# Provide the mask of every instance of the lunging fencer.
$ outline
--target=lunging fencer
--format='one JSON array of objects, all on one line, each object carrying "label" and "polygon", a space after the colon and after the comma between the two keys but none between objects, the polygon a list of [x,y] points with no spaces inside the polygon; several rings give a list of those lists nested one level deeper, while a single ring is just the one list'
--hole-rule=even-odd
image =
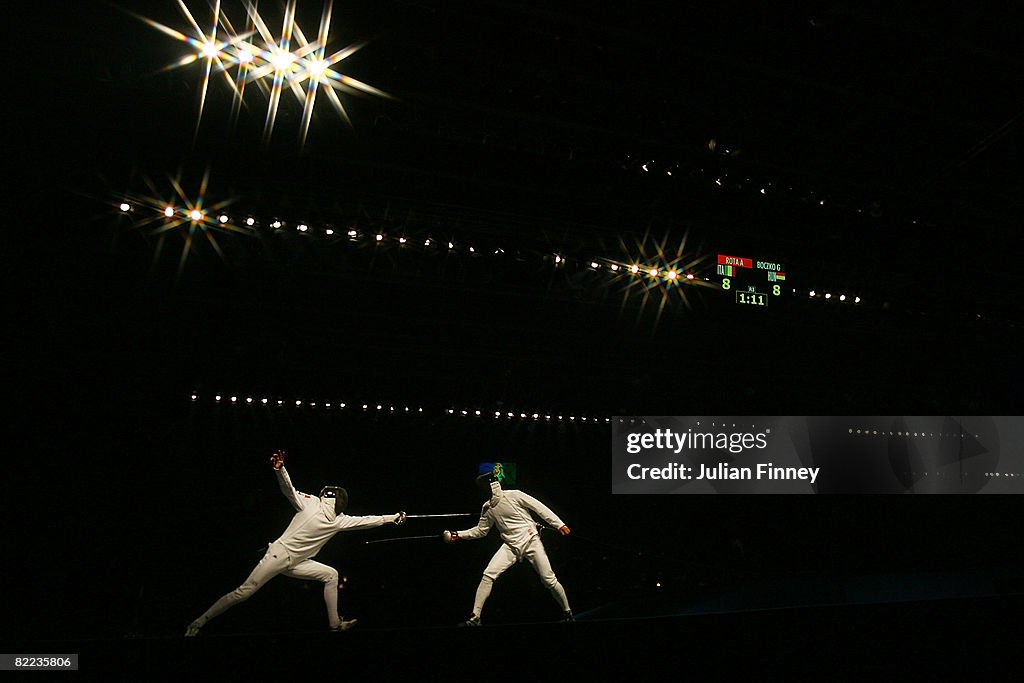
[{"label": "lunging fencer", "polygon": [[525,559],[531,564],[562,610],[564,622],[574,620],[565,591],[555,575],[540,537],[539,528],[531,513],[535,514],[549,526],[568,537],[570,530],[553,511],[531,496],[519,490],[503,490],[493,474],[483,474],[475,480],[484,501],[477,526],[468,530],[442,532],[446,543],[484,538],[493,526],[497,528],[503,541],[484,571],[476,592],[472,614],[459,626],[480,626],[483,607],[491,592],[494,581],[511,566]]},{"label": "lunging fencer", "polygon": [[284,466],[285,451],[277,451],[270,458],[282,492],[297,512],[281,536],[270,544],[266,553],[242,585],[220,598],[204,613],[188,626],[185,636],[196,636],[209,621],[233,606],[248,599],[268,581],[279,574],[302,579],[322,581],[324,585],[323,592],[330,630],[343,632],[356,623],[355,619],[343,620],[338,612],[338,571],[312,559],[335,534],[341,531],[372,528],[387,524],[402,524],[406,517],[404,512],[381,516],[349,516],[344,514],[348,501],[348,493],[343,487],[325,486],[318,497],[300,492],[295,489]]}]

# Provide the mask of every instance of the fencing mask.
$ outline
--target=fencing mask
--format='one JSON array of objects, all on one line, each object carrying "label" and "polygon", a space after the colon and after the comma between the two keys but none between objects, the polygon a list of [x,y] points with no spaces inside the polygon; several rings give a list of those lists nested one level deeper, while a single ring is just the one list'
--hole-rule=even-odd
[{"label": "fencing mask", "polygon": [[322,490],[320,496],[321,500],[326,504],[332,504],[336,514],[342,514],[346,510],[348,503],[348,494],[345,488],[334,486],[325,486]]},{"label": "fencing mask", "polygon": [[488,502],[496,492],[501,490],[496,478],[493,473],[486,473],[476,477],[476,483],[481,503]]}]

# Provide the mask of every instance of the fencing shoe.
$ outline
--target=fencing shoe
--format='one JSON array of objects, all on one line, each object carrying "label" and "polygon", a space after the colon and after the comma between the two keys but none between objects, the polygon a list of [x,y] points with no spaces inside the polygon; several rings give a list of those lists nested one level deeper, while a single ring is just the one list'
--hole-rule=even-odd
[{"label": "fencing shoe", "polygon": [[336,627],[332,628],[331,631],[336,632],[341,632],[346,631],[353,627],[357,623],[357,619],[347,620],[341,619],[339,623]]},{"label": "fencing shoe", "polygon": [[187,628],[185,635],[185,637],[194,637],[199,635],[201,627],[198,620],[191,623]]},{"label": "fencing shoe", "polygon": [[560,623],[566,623],[575,622],[574,614],[570,611],[566,611]]},{"label": "fencing shoe", "polygon": [[476,615],[471,615],[471,617],[465,621],[458,624],[459,627],[478,627],[482,625],[480,617]]}]

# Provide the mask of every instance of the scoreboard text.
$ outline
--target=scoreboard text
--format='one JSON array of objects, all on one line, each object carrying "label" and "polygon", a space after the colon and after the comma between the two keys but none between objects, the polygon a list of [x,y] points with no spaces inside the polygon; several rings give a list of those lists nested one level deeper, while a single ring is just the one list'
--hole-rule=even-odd
[{"label": "scoreboard text", "polygon": [[748,306],[767,306],[768,300],[782,295],[786,278],[786,272],[783,264],[771,261],[754,260],[750,258],[718,254],[716,273],[723,290],[734,291],[736,303]]}]

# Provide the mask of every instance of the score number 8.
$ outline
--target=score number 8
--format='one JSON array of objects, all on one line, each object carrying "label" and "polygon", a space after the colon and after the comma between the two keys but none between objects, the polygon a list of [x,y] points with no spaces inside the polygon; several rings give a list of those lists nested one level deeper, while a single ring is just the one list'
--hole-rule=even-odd
[{"label": "score number 8", "polygon": [[[731,280],[728,278],[723,278],[722,285],[723,290],[731,290]],[[781,289],[780,285],[776,284],[772,286],[772,291],[774,296],[781,296]]]}]

